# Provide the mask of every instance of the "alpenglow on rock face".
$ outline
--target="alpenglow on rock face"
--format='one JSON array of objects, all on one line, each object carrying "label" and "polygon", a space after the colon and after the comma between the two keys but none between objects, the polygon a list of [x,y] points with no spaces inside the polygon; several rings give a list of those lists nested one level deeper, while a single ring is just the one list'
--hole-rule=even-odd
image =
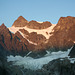
[{"label": "alpenglow on rock face", "polygon": [[17,17],[19,18],[14,22],[12,26],[18,27],[22,27],[26,26],[28,22],[24,17],[20,16],[21,17]]},{"label": "alpenglow on rock face", "polygon": [[24,17],[20,16],[13,24],[12,27],[8,28],[4,25],[4,24],[0,26],[0,45],[5,49],[9,51],[14,51],[12,52],[16,51],[16,53],[19,52],[23,54],[22,52],[25,51],[33,51],[35,52],[40,51],[44,51],[48,49],[48,50],[55,51],[62,50],[66,50],[71,47],[73,46],[75,39],[75,17],[69,17],[71,16],[65,17],[61,17],[58,22],[57,24],[51,24],[51,23],[47,21],[45,22],[41,22],[33,21],[33,20],[29,22],[30,21],[27,21]]},{"label": "alpenglow on rock face", "polygon": [[58,46],[61,50],[61,48],[65,48],[69,46],[72,46],[74,42],[75,38],[75,17],[71,17],[69,16],[67,17],[61,17],[58,22],[56,26],[54,27],[54,31],[53,36],[48,39],[50,40],[49,43],[51,44],[50,47],[52,45],[56,47],[57,48]]}]

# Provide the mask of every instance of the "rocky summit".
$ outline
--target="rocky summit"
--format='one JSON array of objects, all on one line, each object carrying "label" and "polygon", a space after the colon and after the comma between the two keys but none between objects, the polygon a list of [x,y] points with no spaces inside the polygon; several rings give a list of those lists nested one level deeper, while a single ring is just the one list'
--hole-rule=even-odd
[{"label": "rocky summit", "polygon": [[[27,21],[24,17],[20,16],[17,20],[15,20],[12,26],[7,28],[4,24],[4,22],[0,27],[0,74],[3,75],[34,75],[74,75],[75,73],[74,69],[75,67],[74,59],[75,57],[75,17],[68,16],[66,17],[60,17],[60,18],[57,24],[53,24],[47,21],[43,22],[33,21],[35,20],[29,21]],[[22,62],[20,63],[17,62],[18,61],[22,59],[26,59],[28,61],[27,59],[29,59],[30,62],[29,63],[33,60],[35,62],[37,61],[38,65],[40,61],[40,57],[44,62],[44,58],[47,62],[48,60],[45,59],[45,58],[49,56],[53,57],[50,59],[53,60],[43,65],[42,68],[35,71],[31,70],[30,69],[21,67],[14,65],[13,67],[12,63],[16,63],[21,65]],[[12,59],[12,61],[10,62],[7,61],[7,57],[8,55],[10,60]],[[67,57],[66,55],[65,57],[66,51],[70,53],[67,53]],[[63,59],[59,59],[61,58],[61,53],[63,57]],[[24,60],[22,60],[24,64],[26,64]],[[59,54],[59,57],[55,58],[57,54],[57,57]],[[7,67],[9,66],[7,65],[12,65],[12,66]],[[12,72],[13,70],[13,73],[12,74],[9,72]],[[29,66],[33,67],[29,64],[28,67]],[[35,63],[32,65],[37,64]],[[27,65],[25,65],[26,67],[28,66]],[[23,56],[25,58],[22,58]],[[69,62],[72,61],[72,63]],[[16,71],[14,69],[15,67]],[[43,63],[42,60],[41,62]],[[19,59],[18,57],[19,55]],[[21,55],[22,57],[20,57]],[[10,58],[11,56],[11,59]],[[53,58],[55,59],[52,59]]]},{"label": "rocky summit", "polygon": [[29,22],[21,16],[13,23],[12,27],[8,28],[10,32],[14,33],[14,35],[15,35],[19,38],[21,42],[25,43],[27,49],[33,51],[31,50],[35,51],[49,49],[53,49],[57,50],[55,49],[60,50],[58,49],[62,50],[65,50],[69,48],[74,44],[75,38],[75,30],[74,32],[75,28],[75,17],[67,16],[69,17],[61,17],[58,22],[57,24],[52,24],[49,22],[48,21],[44,22],[33,21],[33,20]]},{"label": "rocky summit", "polygon": [[19,16],[17,20],[14,22],[12,26],[18,27],[22,27],[26,26],[28,22],[24,17],[20,16]]}]

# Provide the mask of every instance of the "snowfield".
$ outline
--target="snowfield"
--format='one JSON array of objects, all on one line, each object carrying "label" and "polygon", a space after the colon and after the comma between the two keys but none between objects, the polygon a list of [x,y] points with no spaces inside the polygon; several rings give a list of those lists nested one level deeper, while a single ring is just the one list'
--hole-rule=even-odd
[{"label": "snowfield", "polygon": [[[37,34],[41,34],[47,38],[45,39],[50,39],[48,38],[54,34],[49,34],[52,32],[54,32],[53,28],[57,25],[55,24],[51,24],[53,25],[45,29],[31,29],[25,26],[26,27],[15,27],[13,26],[7,29],[10,29],[8,30],[15,34],[17,31],[24,37],[22,38],[24,38],[30,43],[35,45],[39,45],[38,44],[33,42],[26,38],[26,35],[20,31],[18,30],[20,29],[24,29],[28,31],[29,33],[36,32]],[[47,43],[49,41],[44,42]],[[41,21],[40,23],[42,23]]]},{"label": "snowfield", "polygon": [[50,36],[52,36],[52,34],[49,34],[54,31],[53,28],[57,25],[55,24],[51,24],[53,25],[45,29],[31,29],[25,26],[26,27],[15,27],[13,26],[9,28],[8,29],[15,34],[18,30],[19,32],[19,29],[24,29],[28,31],[29,33],[34,32],[38,33],[36,34],[41,34],[47,38],[45,39],[49,39]]},{"label": "snowfield", "polygon": [[68,59],[72,62],[70,63],[74,63],[75,59],[71,58],[70,59],[68,55],[72,48],[72,47],[66,51],[61,52],[63,51],[53,52],[51,53],[47,51],[47,53],[44,57],[35,59],[31,57],[25,57],[27,56],[22,57],[20,56],[15,56],[15,57],[11,55],[9,56],[7,56],[7,60],[8,62],[12,61],[13,63],[13,65],[23,66],[24,68],[34,70],[41,69],[44,64],[47,64],[51,61],[55,59],[61,58],[61,62],[63,59],[62,58],[68,57]]}]

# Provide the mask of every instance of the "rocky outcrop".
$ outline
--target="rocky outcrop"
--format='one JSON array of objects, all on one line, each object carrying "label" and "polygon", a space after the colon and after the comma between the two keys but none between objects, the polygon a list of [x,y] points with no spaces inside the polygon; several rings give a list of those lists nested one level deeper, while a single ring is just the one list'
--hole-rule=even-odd
[{"label": "rocky outcrop", "polygon": [[75,66],[75,62],[74,64],[70,63],[70,60],[69,60],[66,58],[62,60],[61,59],[57,59],[50,62],[46,65],[44,65],[41,71],[46,73],[44,74],[46,75],[74,75],[75,73],[75,69],[74,71]]},{"label": "rocky outcrop", "polygon": [[[14,53],[14,55],[18,54],[19,51],[19,55],[22,51],[23,56],[26,50],[27,52],[27,50],[26,46],[24,42],[21,42],[20,38],[9,31],[9,30],[3,23],[0,27],[0,44],[1,48],[4,48],[1,50],[6,50],[11,52],[12,50]],[[24,53],[23,54],[23,52],[24,52]]]},{"label": "rocky outcrop", "polygon": [[12,65],[10,64],[12,63],[8,63],[5,58],[1,57],[0,58],[0,75],[24,75],[21,69],[20,68],[20,67]]},{"label": "rocky outcrop", "polygon": [[[23,39],[23,40],[29,40],[28,43],[25,42],[29,50],[31,50],[32,49],[33,51],[35,50],[36,52],[37,50],[45,50],[47,48],[47,43],[46,43],[48,40],[42,34],[38,34],[36,32],[31,32],[30,34],[27,30],[24,29],[20,29],[20,30],[24,35],[25,38],[24,39],[22,38],[21,40]],[[35,47],[32,49],[32,47],[31,47],[32,45]],[[20,34],[17,31],[18,34],[17,36]],[[31,47],[31,49],[29,49],[29,46]],[[28,46],[28,45],[30,45]]]},{"label": "rocky outcrop", "polygon": [[50,46],[53,46],[60,49],[60,51],[63,47],[66,51],[67,48],[73,46],[73,42],[75,41],[75,34],[74,36],[75,32],[74,29],[75,31],[75,17],[71,17],[69,16],[67,17],[61,17],[58,22],[54,29],[52,30],[54,30],[53,35],[49,38],[49,42]]},{"label": "rocky outcrop", "polygon": [[45,29],[51,26],[52,24],[49,22],[48,21],[41,23],[39,23],[37,22],[33,20],[29,22],[27,26],[28,28],[35,29]]},{"label": "rocky outcrop", "polygon": [[37,59],[35,58],[40,58],[47,54],[48,53],[44,50],[40,50],[38,51],[33,51],[28,55],[27,56],[31,57]]},{"label": "rocky outcrop", "polygon": [[29,40],[34,42],[35,43],[39,44],[43,42],[43,44],[46,40],[46,39],[43,35],[39,34],[35,33],[37,32],[33,32],[31,33],[30,33],[28,38]]},{"label": "rocky outcrop", "polygon": [[23,34],[28,35],[29,35],[29,32],[27,30],[23,29],[19,29],[19,32],[20,30]]},{"label": "rocky outcrop", "polygon": [[0,41],[2,42],[0,42],[3,47],[7,49],[11,49],[11,46],[12,34],[4,24],[3,23],[0,27],[0,35],[2,36],[0,36],[2,39]]},{"label": "rocky outcrop", "polygon": [[72,49],[69,54],[69,55],[71,58],[75,58],[75,43]]},{"label": "rocky outcrop", "polygon": [[61,36],[69,41],[71,40],[74,41],[75,39],[75,35],[72,34],[75,34],[75,30],[74,32],[75,28],[75,17],[67,16],[69,17],[61,17],[58,22],[55,28],[54,27],[55,34],[58,33],[62,34],[59,36],[63,35]]},{"label": "rocky outcrop", "polygon": [[66,58],[62,60],[58,59],[54,60],[43,66],[41,70],[31,71],[33,70],[25,70],[25,74],[30,75],[75,75],[75,69],[74,71],[75,65],[75,63],[73,64],[69,62],[71,61]]},{"label": "rocky outcrop", "polygon": [[21,16],[19,16],[17,20],[14,22],[12,26],[17,27],[23,27],[27,26],[28,28],[35,29],[44,29],[50,27],[52,24],[49,22],[48,21],[40,23],[36,21],[33,20],[29,22],[23,17]]},{"label": "rocky outcrop", "polygon": [[27,25],[28,23],[28,22],[24,17],[20,16],[21,17],[17,17],[19,18],[14,22],[12,26],[19,27],[23,27]]}]

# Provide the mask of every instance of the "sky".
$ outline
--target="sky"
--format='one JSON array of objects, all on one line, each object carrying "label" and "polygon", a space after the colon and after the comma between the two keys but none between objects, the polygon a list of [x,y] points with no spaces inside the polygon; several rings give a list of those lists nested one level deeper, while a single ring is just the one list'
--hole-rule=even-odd
[{"label": "sky", "polygon": [[58,21],[60,17],[72,16],[75,17],[75,0],[0,0],[0,26],[3,22],[7,27],[11,27],[14,22],[19,16],[23,16],[25,19],[29,21],[34,20],[42,22],[47,21],[51,22],[52,24],[56,24]]}]

